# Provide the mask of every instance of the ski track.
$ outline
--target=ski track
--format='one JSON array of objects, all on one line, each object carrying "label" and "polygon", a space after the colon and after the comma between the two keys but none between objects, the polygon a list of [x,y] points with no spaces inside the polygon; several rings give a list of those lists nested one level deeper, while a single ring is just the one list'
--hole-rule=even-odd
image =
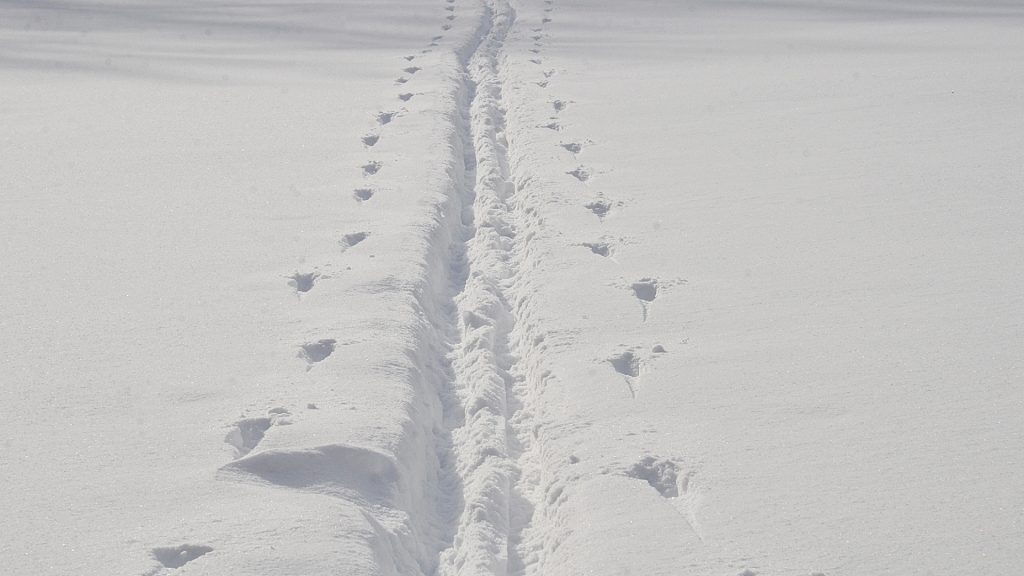
[{"label": "ski track", "polygon": [[524,345],[524,317],[528,315],[529,303],[517,290],[527,272],[523,264],[530,222],[525,221],[509,165],[509,148],[500,68],[504,43],[516,16],[506,0],[487,1],[471,54],[464,61],[461,77],[463,82],[459,132],[463,145],[464,186],[460,193],[463,208],[471,206],[472,222],[464,222],[464,244],[452,251],[463,284],[454,298],[456,340],[452,347],[453,388],[459,405],[449,407],[459,425],[451,430],[453,454],[461,487],[461,511],[455,520],[452,546],[442,552],[439,573],[446,576],[520,574],[534,561],[522,539],[531,522],[535,505],[531,499],[530,476],[524,475],[524,462],[531,458],[534,441],[526,431],[531,429],[529,370],[524,369],[524,360],[536,352]]}]

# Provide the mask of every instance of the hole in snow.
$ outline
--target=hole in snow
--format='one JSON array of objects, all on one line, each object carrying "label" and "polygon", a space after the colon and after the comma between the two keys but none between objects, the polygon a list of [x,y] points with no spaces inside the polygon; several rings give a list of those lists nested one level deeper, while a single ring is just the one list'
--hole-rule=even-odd
[{"label": "hole in snow", "polygon": [[581,182],[585,182],[589,179],[591,174],[589,170],[581,166],[571,171],[567,172],[567,174],[571,175]]},{"label": "hole in snow", "polygon": [[608,202],[602,201],[595,201],[584,206],[593,212],[597,216],[602,219],[609,213],[611,206]]},{"label": "hole in snow", "polygon": [[364,175],[372,175],[377,173],[383,165],[381,162],[376,161],[372,161],[362,166],[362,168]]},{"label": "hole in snow", "polygon": [[647,456],[634,465],[626,472],[628,476],[646,481],[651,486],[655,488],[664,498],[672,498],[679,495],[677,481],[679,468],[677,464],[669,460],[659,460],[651,456]]},{"label": "hole in snow", "polygon": [[632,377],[637,377],[639,374],[639,358],[631,351],[627,351],[608,359],[616,371],[625,376]]},{"label": "hole in snow", "polygon": [[582,149],[582,145],[578,143],[565,143],[560,145],[568,151],[574,154],[580,153]]},{"label": "hole in snow", "polygon": [[632,289],[636,297],[641,300],[647,302],[654,301],[657,295],[657,279],[644,278],[632,284]]},{"label": "hole in snow", "polygon": [[255,448],[263,438],[265,433],[270,427],[272,423],[271,419],[267,417],[260,418],[249,418],[238,421],[225,438],[225,442],[233,446],[236,452],[235,457],[238,458],[247,454]]},{"label": "hole in snow", "polygon": [[299,292],[309,292],[313,287],[317,278],[319,278],[319,273],[314,272],[306,273],[301,273],[297,272],[289,277],[289,285]]},{"label": "hole in snow", "polygon": [[335,349],[336,340],[332,339],[322,339],[315,342],[307,343],[302,345],[298,356],[304,359],[310,364],[321,362],[332,354]]},{"label": "hole in snow", "polygon": [[212,547],[201,545],[184,544],[176,547],[161,547],[152,549],[151,552],[155,559],[168,568],[179,568],[192,561],[212,551]]},{"label": "hole in snow", "polygon": [[596,243],[583,243],[582,246],[589,248],[593,253],[607,258],[610,254],[610,248],[608,244],[603,242],[598,242]]},{"label": "hole in snow", "polygon": [[369,236],[369,232],[358,232],[356,233],[345,234],[340,242],[343,248],[346,249],[356,245],[365,240]]}]

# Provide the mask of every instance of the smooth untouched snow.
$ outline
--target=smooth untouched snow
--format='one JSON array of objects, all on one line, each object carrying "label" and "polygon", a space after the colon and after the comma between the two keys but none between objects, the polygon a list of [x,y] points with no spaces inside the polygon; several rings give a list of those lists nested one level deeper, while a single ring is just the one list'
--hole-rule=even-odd
[{"label": "smooth untouched snow", "polygon": [[0,535],[0,567],[9,575],[416,575],[433,576],[1007,574],[1024,564],[1024,395],[1021,357],[1024,265],[1024,104],[1018,71],[1024,63],[1024,6],[995,0],[814,1],[406,0],[307,2],[53,0],[0,2],[0,378],[7,408],[0,422],[0,506],[8,520]]}]

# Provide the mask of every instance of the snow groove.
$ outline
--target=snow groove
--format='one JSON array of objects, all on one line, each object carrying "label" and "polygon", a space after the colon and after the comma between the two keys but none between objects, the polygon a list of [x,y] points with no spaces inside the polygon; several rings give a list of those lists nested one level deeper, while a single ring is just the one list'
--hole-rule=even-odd
[{"label": "snow groove", "polygon": [[459,515],[453,518],[452,546],[441,553],[438,573],[444,576],[483,575],[503,576],[524,571],[519,544],[523,530],[530,523],[533,507],[517,487],[523,476],[520,461],[527,449],[519,429],[530,424],[522,410],[528,401],[520,397],[524,389],[520,357],[520,319],[522,307],[513,293],[520,276],[516,256],[522,249],[515,200],[516,188],[510,175],[499,62],[506,37],[514,21],[514,13],[506,0],[487,0],[477,32],[462,59],[463,99],[459,130],[463,143],[465,173],[461,192],[464,244],[454,248],[452,267],[463,282],[454,298],[456,338],[450,356],[454,405],[448,407],[453,425],[450,431],[456,475],[461,486]]}]

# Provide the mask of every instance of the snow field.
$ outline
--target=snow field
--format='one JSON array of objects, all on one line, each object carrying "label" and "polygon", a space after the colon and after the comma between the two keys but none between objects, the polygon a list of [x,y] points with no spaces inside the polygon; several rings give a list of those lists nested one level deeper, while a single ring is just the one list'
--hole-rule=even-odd
[{"label": "snow field", "polygon": [[570,0],[434,0],[302,4],[60,2],[0,5],[3,78],[0,217],[7,274],[0,282],[1,372],[12,416],[1,419],[3,508],[13,520],[0,539],[1,562],[11,574],[494,575],[665,574],[743,575],[1005,573],[1022,559],[1020,329],[1024,317],[1020,183],[1019,8],[998,2],[693,2]]}]

